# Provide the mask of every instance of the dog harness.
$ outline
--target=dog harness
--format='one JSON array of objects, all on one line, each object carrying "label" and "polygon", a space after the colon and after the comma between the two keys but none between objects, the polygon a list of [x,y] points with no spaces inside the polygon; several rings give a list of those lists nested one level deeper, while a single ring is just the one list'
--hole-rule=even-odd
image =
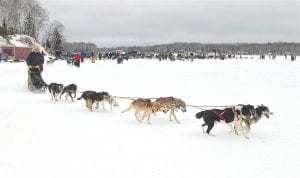
[{"label": "dog harness", "polygon": [[225,122],[225,118],[221,115],[223,114],[227,111],[226,110],[225,108],[224,111],[225,112],[219,113],[214,110],[212,110],[218,117],[220,120],[224,120]]},{"label": "dog harness", "polygon": [[[213,110],[212,111],[216,114],[219,119],[225,121],[225,117],[224,119],[223,115],[226,111],[226,109],[224,109],[222,113],[218,113],[217,111]],[[232,107],[232,111],[235,115],[238,121],[239,119],[240,121],[240,119],[237,113],[236,114],[236,110],[233,108]]]},{"label": "dog harness", "polygon": [[39,65],[34,66],[30,65],[28,65],[28,67],[29,69],[34,68],[40,69]]}]

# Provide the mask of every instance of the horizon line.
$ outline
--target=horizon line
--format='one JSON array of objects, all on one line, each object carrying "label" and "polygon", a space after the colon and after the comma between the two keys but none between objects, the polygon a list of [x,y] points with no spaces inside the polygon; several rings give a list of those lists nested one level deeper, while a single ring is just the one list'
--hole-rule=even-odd
[{"label": "horizon line", "polygon": [[[279,41],[275,42],[203,42],[205,43],[199,42],[179,42],[161,43],[145,45],[128,45],[110,46],[101,46],[96,44],[97,48],[113,48],[130,47],[148,47],[152,46],[169,45],[178,43],[195,44],[200,44],[207,45],[211,44],[215,45],[218,44],[216,45],[237,44],[267,44],[284,43],[291,43],[300,44],[300,42],[290,41]],[[89,42],[65,42],[68,43],[91,43]]]}]

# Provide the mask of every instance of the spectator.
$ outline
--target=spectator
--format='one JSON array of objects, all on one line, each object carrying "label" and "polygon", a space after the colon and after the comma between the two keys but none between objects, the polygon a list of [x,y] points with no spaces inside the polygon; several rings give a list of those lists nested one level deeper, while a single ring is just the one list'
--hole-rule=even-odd
[{"label": "spectator", "polygon": [[1,59],[2,56],[2,52],[3,54],[2,48],[0,48],[0,62],[2,58]]},{"label": "spectator", "polygon": [[118,64],[122,64],[123,63],[123,59],[120,53],[119,55],[118,53],[117,58],[117,62]]},{"label": "spectator", "polygon": [[77,65],[78,69],[80,67],[81,57],[79,54],[77,54],[74,56],[74,60],[75,62],[74,63],[76,67]]},{"label": "spectator", "polygon": [[102,60],[102,55],[100,51],[98,55],[99,60]]},{"label": "spectator", "polygon": [[80,55],[81,61],[82,64],[84,61],[85,56],[86,58],[86,53],[83,52],[82,51]]},{"label": "spectator", "polygon": [[91,56],[91,62],[94,63],[95,63],[96,59],[96,55],[94,51],[92,51]]},{"label": "spectator", "polygon": [[292,53],[294,54],[291,54],[291,61],[295,61],[296,59],[296,53]]}]

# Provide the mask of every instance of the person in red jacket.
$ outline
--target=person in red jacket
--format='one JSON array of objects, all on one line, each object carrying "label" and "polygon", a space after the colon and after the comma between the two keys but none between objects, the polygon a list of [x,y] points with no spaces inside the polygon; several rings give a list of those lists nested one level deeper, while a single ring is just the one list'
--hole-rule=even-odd
[{"label": "person in red jacket", "polygon": [[77,54],[74,56],[75,66],[80,67],[80,64],[81,58],[79,54]]}]

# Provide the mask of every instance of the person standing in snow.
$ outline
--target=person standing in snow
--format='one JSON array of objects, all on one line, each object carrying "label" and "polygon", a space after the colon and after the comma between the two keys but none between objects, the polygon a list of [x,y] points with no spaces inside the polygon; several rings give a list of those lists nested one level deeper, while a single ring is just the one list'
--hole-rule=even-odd
[{"label": "person standing in snow", "polygon": [[291,61],[295,61],[296,59],[296,53],[292,53],[294,54],[291,54]]},{"label": "person standing in snow", "polygon": [[91,62],[94,63],[95,63],[96,59],[96,55],[94,51],[92,51],[91,56]]},{"label": "person standing in snow", "polygon": [[123,59],[121,54],[117,54],[117,62],[118,64],[122,64],[123,63]]},{"label": "person standing in snow", "polygon": [[0,59],[1,61],[1,57],[3,52],[1,46],[0,48]]},{"label": "person standing in snow", "polygon": [[80,67],[81,57],[79,54],[77,54],[74,56],[75,66]]},{"label": "person standing in snow", "polygon": [[99,60],[102,60],[102,55],[100,51],[98,55]]}]

